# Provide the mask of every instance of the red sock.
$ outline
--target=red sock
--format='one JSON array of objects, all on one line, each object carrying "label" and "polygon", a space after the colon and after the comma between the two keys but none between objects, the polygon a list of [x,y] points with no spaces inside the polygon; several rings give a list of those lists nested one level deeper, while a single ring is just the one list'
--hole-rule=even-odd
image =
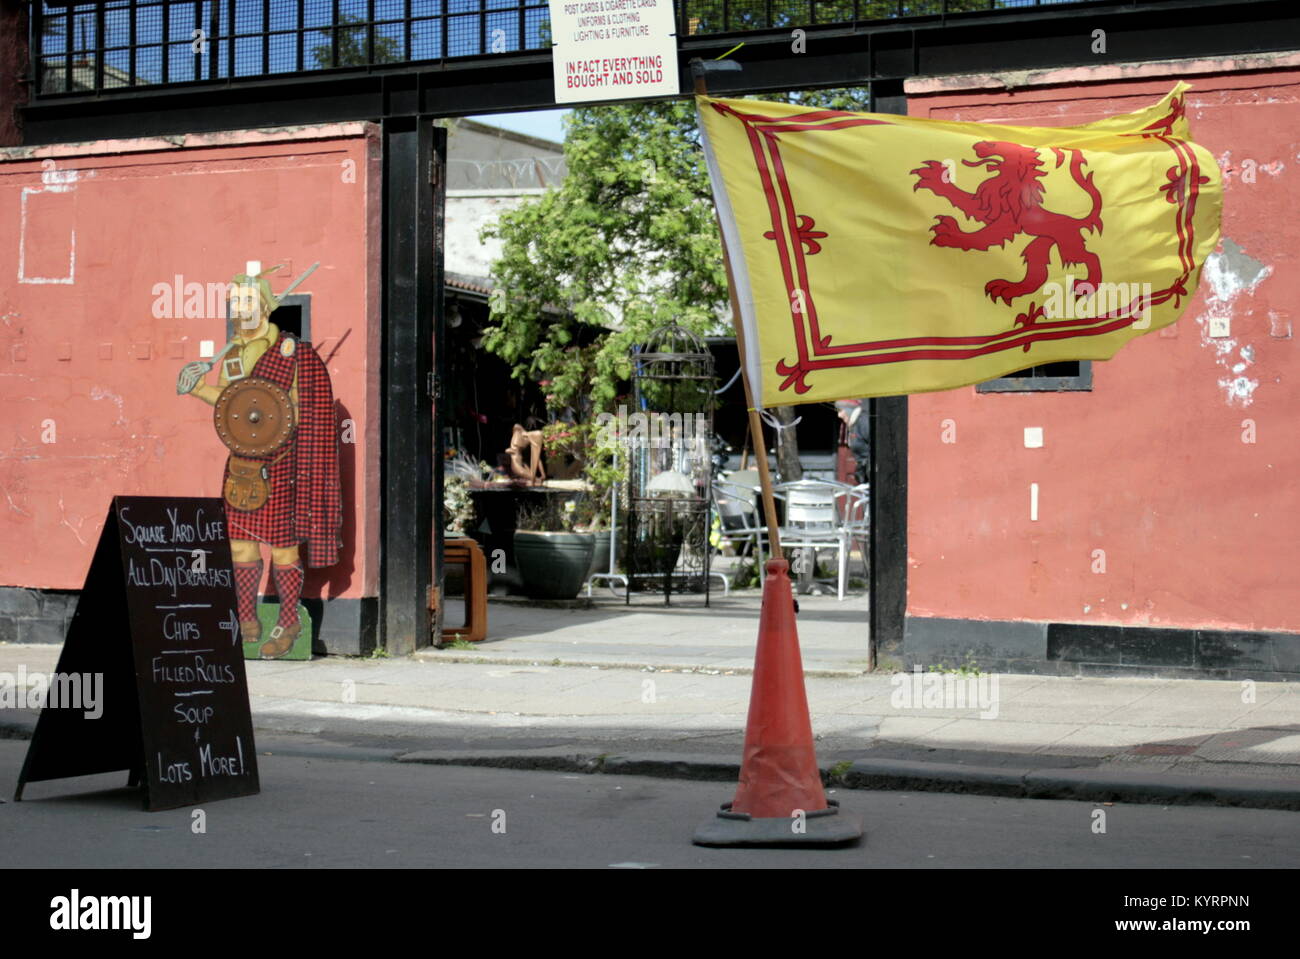
[{"label": "red sock", "polygon": [[304,577],[303,567],[299,562],[289,565],[272,564],[276,588],[280,603],[280,609],[277,625],[287,628],[299,623],[298,605]]},{"label": "red sock", "polygon": [[260,585],[264,562],[260,559],[252,563],[233,562],[238,612],[238,616],[241,621],[252,621],[257,619],[256,606],[257,592]]}]

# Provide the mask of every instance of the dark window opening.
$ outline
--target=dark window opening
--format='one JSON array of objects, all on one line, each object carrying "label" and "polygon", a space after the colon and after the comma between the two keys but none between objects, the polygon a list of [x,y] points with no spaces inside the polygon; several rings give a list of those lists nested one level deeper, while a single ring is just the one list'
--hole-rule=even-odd
[{"label": "dark window opening", "polygon": [[978,384],[976,388],[978,393],[1001,392],[1084,391],[1092,390],[1092,361],[1059,361],[1033,366],[1005,376]]}]

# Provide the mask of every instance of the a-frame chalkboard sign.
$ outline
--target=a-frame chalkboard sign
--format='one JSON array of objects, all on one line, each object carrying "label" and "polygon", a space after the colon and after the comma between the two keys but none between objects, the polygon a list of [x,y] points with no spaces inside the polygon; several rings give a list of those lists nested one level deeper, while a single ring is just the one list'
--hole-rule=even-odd
[{"label": "a-frame chalkboard sign", "polygon": [[25,783],[123,770],[129,772],[129,785],[142,785],[146,810],[162,810],[258,793],[259,780],[224,510],[221,499],[117,496],[113,500],[52,681],[73,689],[73,676],[85,691],[98,673],[98,702],[92,710],[85,703],[49,702],[41,711],[14,797],[20,800]]}]

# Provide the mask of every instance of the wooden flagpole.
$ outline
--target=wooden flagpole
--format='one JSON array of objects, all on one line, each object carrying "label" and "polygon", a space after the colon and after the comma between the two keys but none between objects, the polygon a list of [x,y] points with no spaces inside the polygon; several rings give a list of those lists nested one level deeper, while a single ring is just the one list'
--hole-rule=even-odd
[{"label": "wooden flagpole", "polygon": [[[730,301],[748,412],[749,431],[753,439],[760,480],[765,519],[768,529],[769,557],[779,559],[784,558],[781,549],[777,517],[762,423],[755,405],[746,360],[746,348],[735,283],[725,236],[715,203],[715,216],[718,222],[729,292]],[[707,84],[704,69],[705,61],[696,61],[691,64],[694,77],[694,93],[703,96],[707,95]]]}]

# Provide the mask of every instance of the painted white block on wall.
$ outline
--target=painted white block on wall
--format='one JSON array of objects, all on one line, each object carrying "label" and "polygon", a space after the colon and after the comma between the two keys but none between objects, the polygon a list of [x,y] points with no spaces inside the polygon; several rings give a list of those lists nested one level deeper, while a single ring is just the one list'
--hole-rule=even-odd
[{"label": "painted white block on wall", "polygon": [[75,283],[76,245],[76,204],[70,187],[59,186],[42,189],[23,187],[20,195],[17,279],[19,283],[36,285],[51,284],[71,285]]},{"label": "painted white block on wall", "polygon": [[1024,427],[1024,444],[1025,448],[1041,448],[1043,445],[1043,427]]}]

